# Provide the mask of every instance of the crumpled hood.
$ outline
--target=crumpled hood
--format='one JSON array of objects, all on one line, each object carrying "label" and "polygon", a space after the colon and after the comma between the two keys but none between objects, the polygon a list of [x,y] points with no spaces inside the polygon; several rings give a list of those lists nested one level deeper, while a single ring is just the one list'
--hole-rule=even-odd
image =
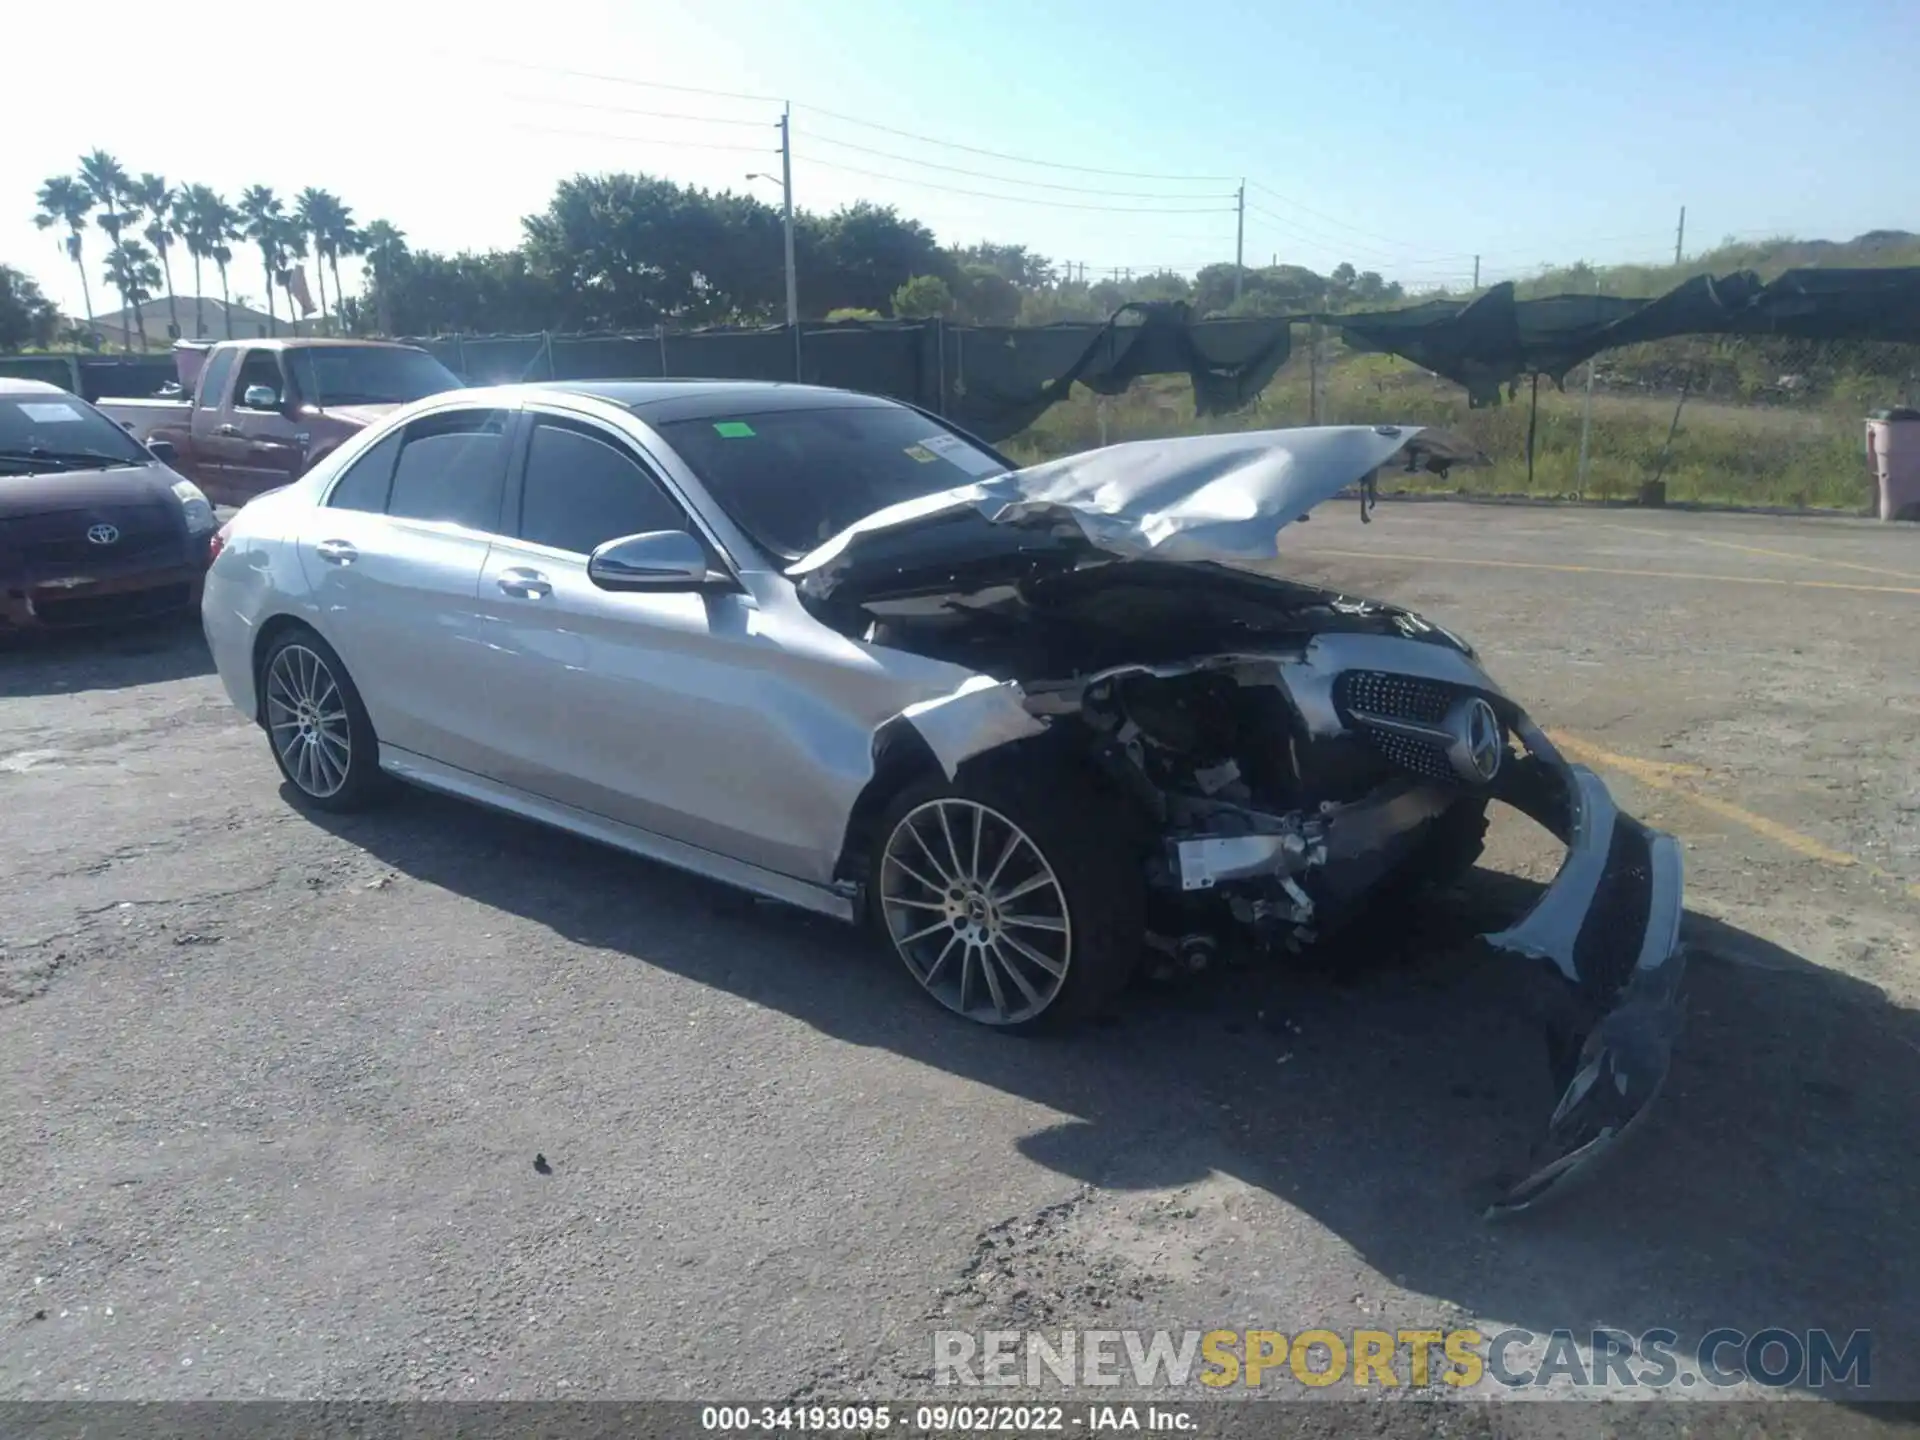
[{"label": "crumpled hood", "polygon": [[818,573],[822,580],[854,564],[864,544],[974,510],[992,523],[1028,527],[1080,538],[1092,549],[1123,559],[1240,563],[1274,559],[1278,531],[1326,499],[1367,477],[1405,449],[1417,449],[1421,426],[1339,426],[1257,431],[1127,442],[1050,461],[882,509],[850,526],[791,565],[786,573],[795,579]]}]

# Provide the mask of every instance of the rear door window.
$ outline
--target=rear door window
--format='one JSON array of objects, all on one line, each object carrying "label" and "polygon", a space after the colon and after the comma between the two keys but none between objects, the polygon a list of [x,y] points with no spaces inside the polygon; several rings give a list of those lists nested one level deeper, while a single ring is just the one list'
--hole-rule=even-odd
[{"label": "rear door window", "polygon": [[350,465],[332,490],[327,501],[328,507],[379,513],[386,511],[396,461],[404,439],[404,431],[396,430],[375,444]]},{"label": "rear door window", "polygon": [[529,444],[522,495],[519,537],[527,541],[585,555],[610,540],[645,532],[689,529],[684,513],[640,462],[611,436],[590,427],[543,418],[536,422]]},{"label": "rear door window", "polygon": [[448,523],[484,533],[498,532],[507,469],[512,412],[504,410],[475,410],[424,417],[407,425],[392,476],[386,510],[394,517]]}]

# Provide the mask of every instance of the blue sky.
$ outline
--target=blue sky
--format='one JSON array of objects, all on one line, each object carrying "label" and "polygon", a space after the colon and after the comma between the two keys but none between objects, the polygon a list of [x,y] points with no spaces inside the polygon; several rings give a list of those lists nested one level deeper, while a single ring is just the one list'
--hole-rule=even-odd
[{"label": "blue sky", "polygon": [[[1729,4],[1591,0],[1577,7],[1433,0],[1297,5],[1127,0],[701,0],[544,0],[538,7],[475,0],[457,9],[405,0],[255,8],[244,41],[191,25],[153,26],[151,5],[99,0],[86,11],[89,36],[138,35],[139,85],[116,87],[111,49],[97,45],[87,90],[77,96],[68,66],[10,67],[8,136],[0,156],[0,260],[24,268],[76,311],[79,286],[52,238],[29,223],[36,185],[97,145],[129,165],[237,193],[247,183],[335,189],[366,219],[384,215],[419,245],[448,249],[507,246],[565,173],[631,168],[778,197],[777,186],[744,175],[770,169],[778,98],[794,102],[796,199],[816,210],[863,198],[895,204],[951,241],[1014,240],[1093,271],[1194,266],[1233,255],[1232,189],[1248,179],[1247,257],[1328,268],[1344,259],[1414,285],[1466,280],[1477,252],[1489,280],[1548,262],[1670,259],[1679,208],[1687,206],[1687,248],[1781,232],[1842,239],[1871,228],[1920,228],[1920,170],[1900,157],[1920,127],[1920,6],[1888,0]],[[7,21],[15,55],[74,53],[73,11],[29,5]],[[619,82],[622,78],[731,92],[737,99]],[[258,267],[239,265],[236,290],[259,298]]]}]

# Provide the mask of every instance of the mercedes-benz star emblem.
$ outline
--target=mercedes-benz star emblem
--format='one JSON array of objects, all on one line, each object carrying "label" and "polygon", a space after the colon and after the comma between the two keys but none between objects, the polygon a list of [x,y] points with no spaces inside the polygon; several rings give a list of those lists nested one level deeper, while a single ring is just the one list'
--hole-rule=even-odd
[{"label": "mercedes-benz star emblem", "polygon": [[120,539],[120,532],[114,525],[106,523],[95,523],[86,532],[88,541],[97,545],[112,545]]},{"label": "mercedes-benz star emblem", "polygon": [[1448,717],[1447,727],[1453,736],[1448,749],[1448,758],[1462,778],[1470,783],[1483,784],[1491,782],[1498,774],[1505,750],[1505,740],[1499,720],[1490,704],[1480,697],[1468,697],[1456,706]]}]

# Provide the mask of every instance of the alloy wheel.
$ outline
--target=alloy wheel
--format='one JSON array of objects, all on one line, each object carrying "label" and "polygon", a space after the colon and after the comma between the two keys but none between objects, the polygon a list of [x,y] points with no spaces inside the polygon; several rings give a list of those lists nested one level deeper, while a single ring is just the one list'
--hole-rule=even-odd
[{"label": "alloy wheel", "polygon": [[319,800],[337,794],[347,781],[352,755],[351,735],[345,698],[327,663],[313,650],[297,643],[285,645],[274,654],[266,673],[266,708],[270,741],[290,778],[303,792]]},{"label": "alloy wheel", "polygon": [[975,801],[951,797],[926,801],[903,816],[888,837],[882,859],[879,904],[894,947],[922,987],[950,1009],[982,1023],[1009,1026],[1037,1018],[1058,996],[1072,960],[1072,930],[1064,891],[1051,865],[1031,838],[1004,815]]}]

